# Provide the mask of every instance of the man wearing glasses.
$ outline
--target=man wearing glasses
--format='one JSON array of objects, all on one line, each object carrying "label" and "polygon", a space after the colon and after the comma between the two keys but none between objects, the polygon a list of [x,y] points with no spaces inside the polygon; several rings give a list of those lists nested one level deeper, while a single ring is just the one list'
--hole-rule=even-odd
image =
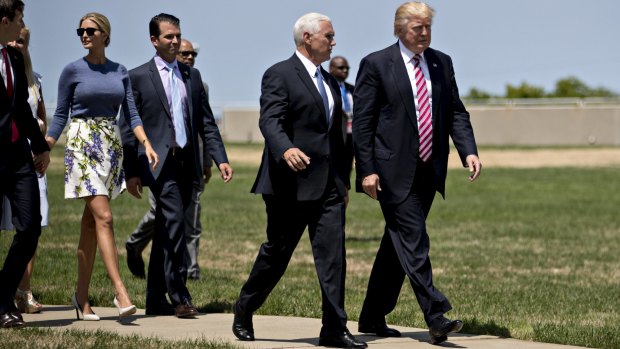
[{"label": "man wearing glasses", "polygon": [[[187,276],[190,280],[200,280],[200,271],[198,263],[198,256],[199,240],[202,230],[200,219],[201,206],[200,205],[200,197],[204,189],[204,187],[211,177],[211,158],[204,168],[204,177],[194,182],[190,202],[185,214],[185,236],[187,248],[184,258],[183,266],[186,270]],[[133,275],[141,278],[145,278],[145,268],[142,256],[142,252],[152,239],[155,225],[155,214],[156,208],[155,199],[150,191],[149,196],[150,209],[145,214],[139,224],[126,242],[127,258],[128,266]],[[192,42],[186,39],[181,39],[178,52],[176,57],[178,61],[193,68],[198,52],[194,48]],[[206,83],[203,83],[205,90],[208,94]],[[203,159],[202,153],[199,158]],[[202,150],[202,143],[199,148]]]}]

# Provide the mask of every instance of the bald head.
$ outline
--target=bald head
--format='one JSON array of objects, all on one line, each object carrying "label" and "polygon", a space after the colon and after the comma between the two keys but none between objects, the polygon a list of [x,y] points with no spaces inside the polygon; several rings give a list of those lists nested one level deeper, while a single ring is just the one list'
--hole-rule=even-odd
[{"label": "bald head", "polygon": [[330,72],[339,82],[343,82],[347,79],[349,72],[349,65],[347,61],[344,57],[340,56],[334,56],[330,62],[329,68]]},{"label": "bald head", "polygon": [[193,67],[195,63],[195,59],[197,55],[197,53],[194,49],[193,45],[189,40],[185,39],[181,39],[181,41],[178,52],[177,56],[177,60],[191,67]]}]

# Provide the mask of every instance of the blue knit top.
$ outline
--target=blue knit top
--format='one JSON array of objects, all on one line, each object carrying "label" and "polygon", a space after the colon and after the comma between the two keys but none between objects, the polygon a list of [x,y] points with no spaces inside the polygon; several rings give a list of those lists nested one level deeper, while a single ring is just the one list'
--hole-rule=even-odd
[{"label": "blue knit top", "polygon": [[60,76],[58,86],[57,106],[52,123],[47,134],[57,140],[65,127],[69,116],[79,116],[83,118],[92,117],[117,117],[121,105],[123,109],[123,114],[132,129],[143,124],[135,106],[130,80],[126,68],[122,65],[107,59],[104,64],[91,64],[84,57],[67,65],[63,70]]}]

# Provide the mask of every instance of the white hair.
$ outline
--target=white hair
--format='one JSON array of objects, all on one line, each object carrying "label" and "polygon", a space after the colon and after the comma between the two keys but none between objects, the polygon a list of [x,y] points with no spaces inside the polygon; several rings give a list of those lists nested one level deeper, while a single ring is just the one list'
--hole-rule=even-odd
[{"label": "white hair", "polygon": [[298,19],[295,24],[293,30],[293,34],[296,47],[302,46],[303,42],[303,34],[306,32],[313,34],[320,32],[320,22],[323,21],[331,22],[330,18],[322,14],[318,13],[307,13]]}]

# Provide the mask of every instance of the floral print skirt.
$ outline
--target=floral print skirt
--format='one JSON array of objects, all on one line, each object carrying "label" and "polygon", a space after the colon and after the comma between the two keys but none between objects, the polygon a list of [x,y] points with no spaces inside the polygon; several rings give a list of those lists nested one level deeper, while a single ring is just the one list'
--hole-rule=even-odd
[{"label": "floral print skirt", "polygon": [[119,130],[115,117],[86,117],[82,118],[73,118],[70,124],[67,135],[67,144],[65,148],[65,199],[78,198],[99,195],[105,195],[112,199],[116,197],[126,189],[125,177],[122,167],[123,153]]}]

